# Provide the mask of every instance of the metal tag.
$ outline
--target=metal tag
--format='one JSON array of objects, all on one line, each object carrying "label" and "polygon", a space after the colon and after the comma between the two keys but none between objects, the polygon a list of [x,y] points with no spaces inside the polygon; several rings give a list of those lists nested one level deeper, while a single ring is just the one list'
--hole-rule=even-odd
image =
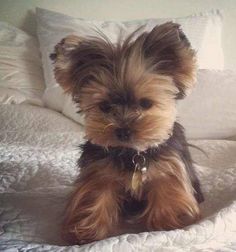
[{"label": "metal tag", "polygon": [[142,173],[138,164],[137,165],[136,163],[135,168],[132,178],[131,185],[133,191],[137,191],[141,185],[142,183]]}]

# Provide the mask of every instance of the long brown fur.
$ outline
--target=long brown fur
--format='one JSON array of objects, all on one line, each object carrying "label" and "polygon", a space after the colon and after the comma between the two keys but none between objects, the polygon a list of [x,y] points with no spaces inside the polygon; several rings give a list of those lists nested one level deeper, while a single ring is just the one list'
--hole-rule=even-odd
[{"label": "long brown fur", "polygon": [[144,221],[148,228],[148,230],[168,230],[177,228],[181,228],[198,220],[200,216],[200,211],[196,200],[193,195],[193,188],[191,182],[180,158],[177,154],[170,152],[160,157],[160,160],[156,163],[151,164],[148,173],[148,182],[150,180],[147,197],[148,203],[145,211],[141,214],[140,218],[144,218]]},{"label": "long brown fur", "polygon": [[[120,205],[122,198],[122,181],[118,174],[113,170],[111,165],[107,164],[105,159],[100,162],[97,162],[87,169],[85,173],[81,175],[76,184],[77,188],[71,198],[71,203],[67,209],[63,230],[64,237],[71,241],[79,239],[81,243],[89,242],[102,239],[112,233],[119,228],[120,209]],[[118,178],[115,181],[114,178]]]},{"label": "long brown fur", "polygon": [[[185,144],[185,139],[183,133],[172,135],[176,124],[176,100],[184,98],[195,82],[196,64],[195,53],[178,24],[170,22],[154,28],[151,32],[142,32],[140,28],[124,40],[121,36],[117,43],[113,44],[105,36],[84,38],[73,35],[68,36],[57,45],[53,57],[55,65],[55,76],[57,81],[67,93],[71,94],[85,116],[85,124],[86,138],[90,141],[84,148],[80,163],[82,167],[75,189],[67,208],[63,230],[64,236],[72,239],[73,243],[85,243],[106,238],[119,232],[121,224],[125,219],[125,204],[131,200],[139,205],[138,210],[133,217],[133,223],[140,223],[148,230],[166,230],[183,227],[195,222],[201,216],[195,194],[200,192],[199,182],[193,169],[190,155]],[[138,192],[134,192],[131,183],[135,168],[132,163],[132,155],[128,153],[143,153],[148,162],[146,178]],[[128,158],[118,159],[123,152],[127,152]],[[125,129],[125,136],[119,134],[119,129]],[[117,156],[113,153],[122,153]]]}]

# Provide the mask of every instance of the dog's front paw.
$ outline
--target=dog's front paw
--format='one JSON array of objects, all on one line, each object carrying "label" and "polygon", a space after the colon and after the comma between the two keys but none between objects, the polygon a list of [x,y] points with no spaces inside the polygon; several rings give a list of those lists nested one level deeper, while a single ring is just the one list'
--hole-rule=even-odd
[{"label": "dog's front paw", "polygon": [[93,174],[95,178],[88,180],[83,179],[83,180],[78,182],[78,187],[69,203],[65,217],[63,228],[62,230],[64,239],[73,244],[82,244],[104,239],[108,237],[115,232],[119,221],[119,198],[118,193],[120,184],[111,183],[108,181],[104,181],[104,177],[101,179]]},{"label": "dog's front paw", "polygon": [[174,183],[175,179],[169,181],[162,179],[155,183],[153,183],[147,197],[147,205],[145,209],[140,216],[140,220],[144,223],[148,230],[168,230],[185,227],[194,223],[200,218],[200,210],[198,204],[190,190],[185,190],[185,188],[182,184],[178,183]]},{"label": "dog's front paw", "polygon": [[157,207],[145,212],[143,214],[139,216],[138,222],[141,223],[146,226],[147,230],[151,231],[164,230],[171,230],[184,227],[190,225],[194,223],[199,219],[199,215],[197,213],[192,215],[184,212],[182,213],[178,212],[178,208],[176,213],[176,208],[170,209],[167,205],[166,209],[162,209]]},{"label": "dog's front paw", "polygon": [[109,232],[108,228],[97,220],[96,220],[91,216],[89,216],[85,218],[80,220],[79,221],[68,226],[63,229],[63,238],[69,242],[71,244],[86,244],[95,241],[103,239],[107,237]]}]

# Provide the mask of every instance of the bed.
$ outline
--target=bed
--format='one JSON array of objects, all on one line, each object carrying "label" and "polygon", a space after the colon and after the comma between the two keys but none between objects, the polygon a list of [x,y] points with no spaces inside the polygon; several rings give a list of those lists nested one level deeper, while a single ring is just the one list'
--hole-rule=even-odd
[{"label": "bed", "polygon": [[1,105],[0,110],[1,123],[0,128],[0,150],[1,164],[0,225],[1,229],[0,242],[0,251],[142,251],[236,251],[235,237],[236,231],[236,204],[235,200],[236,192],[235,174],[236,170],[236,141],[230,140],[194,140],[190,142],[200,147],[207,153],[208,157],[196,149],[191,151],[196,164],[197,171],[202,182],[203,190],[206,200],[201,206],[203,212],[201,222],[181,230],[154,232],[147,232],[136,234],[127,234],[82,246],[65,246],[65,242],[60,239],[60,225],[66,200],[73,187],[72,183],[79,171],[76,165],[76,161],[80,154],[78,146],[83,140],[83,131],[82,127],[57,112],[31,105]]},{"label": "bed", "polygon": [[[61,239],[60,232],[64,209],[76,178],[79,172],[76,162],[80,155],[78,146],[84,141],[83,119],[76,114],[70,97],[63,94],[52,75],[52,67],[48,57],[53,47],[57,41],[71,31],[71,23],[74,27],[79,23],[82,28],[86,30],[91,22],[73,18],[46,10],[38,9],[38,35],[40,46],[40,52],[37,39],[6,23],[0,21],[0,181],[0,251],[82,251],[157,251],[176,252],[189,251],[193,252],[202,251],[218,251],[225,252],[236,251],[236,109],[236,72],[222,69],[223,63],[222,50],[219,38],[221,34],[220,26],[221,18],[219,11],[212,11],[207,14],[180,19],[196,46],[204,48],[204,43],[208,42],[208,49],[211,44],[208,40],[214,38],[215,46],[211,52],[216,58],[206,57],[204,50],[200,59],[201,67],[197,75],[197,84],[191,95],[186,99],[178,104],[178,120],[184,125],[190,143],[199,147],[204,150],[205,154],[194,148],[190,149],[198,175],[202,184],[205,201],[200,206],[202,213],[201,220],[195,224],[182,229],[170,231],[163,231],[135,233],[126,233],[120,236],[110,238],[81,246],[70,246]],[[138,25],[137,21],[124,23],[94,22],[102,27],[107,27],[107,31],[111,32],[118,27],[134,28]],[[204,39],[194,41],[202,31],[209,29],[210,33],[201,33]],[[148,24],[149,29],[156,21],[152,20]],[[213,69],[204,69],[211,64]],[[196,29],[192,29],[193,24]]]}]

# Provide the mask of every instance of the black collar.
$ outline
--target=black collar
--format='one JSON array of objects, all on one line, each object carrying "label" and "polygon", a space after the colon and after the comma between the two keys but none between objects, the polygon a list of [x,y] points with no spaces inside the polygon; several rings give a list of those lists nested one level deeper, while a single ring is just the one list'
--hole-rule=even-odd
[{"label": "black collar", "polygon": [[163,143],[156,147],[151,147],[144,151],[139,152],[133,148],[117,147],[111,147],[105,148],[99,145],[94,144],[88,141],[84,144],[80,146],[82,153],[81,157],[79,161],[79,166],[84,167],[90,163],[95,162],[99,160],[107,158],[111,160],[115,166],[121,169],[129,169],[134,170],[134,164],[133,160],[136,154],[142,155],[145,159],[145,166],[148,167],[151,160],[155,160],[154,161],[159,159],[160,155],[168,149],[173,149],[179,152],[182,152],[183,145],[185,142],[183,132],[183,128],[179,123],[175,123],[172,136],[167,140]]},{"label": "black collar", "polygon": [[166,147],[166,144],[162,144],[157,147],[149,148],[147,150],[139,152],[133,148],[117,147],[111,147],[105,148],[101,146],[94,144],[89,141],[79,147],[82,149],[82,155],[78,165],[84,166],[84,162],[95,162],[102,159],[107,158],[111,160],[115,166],[121,169],[127,169],[134,170],[135,165],[137,162],[141,165],[148,167],[151,160],[157,160]]}]

